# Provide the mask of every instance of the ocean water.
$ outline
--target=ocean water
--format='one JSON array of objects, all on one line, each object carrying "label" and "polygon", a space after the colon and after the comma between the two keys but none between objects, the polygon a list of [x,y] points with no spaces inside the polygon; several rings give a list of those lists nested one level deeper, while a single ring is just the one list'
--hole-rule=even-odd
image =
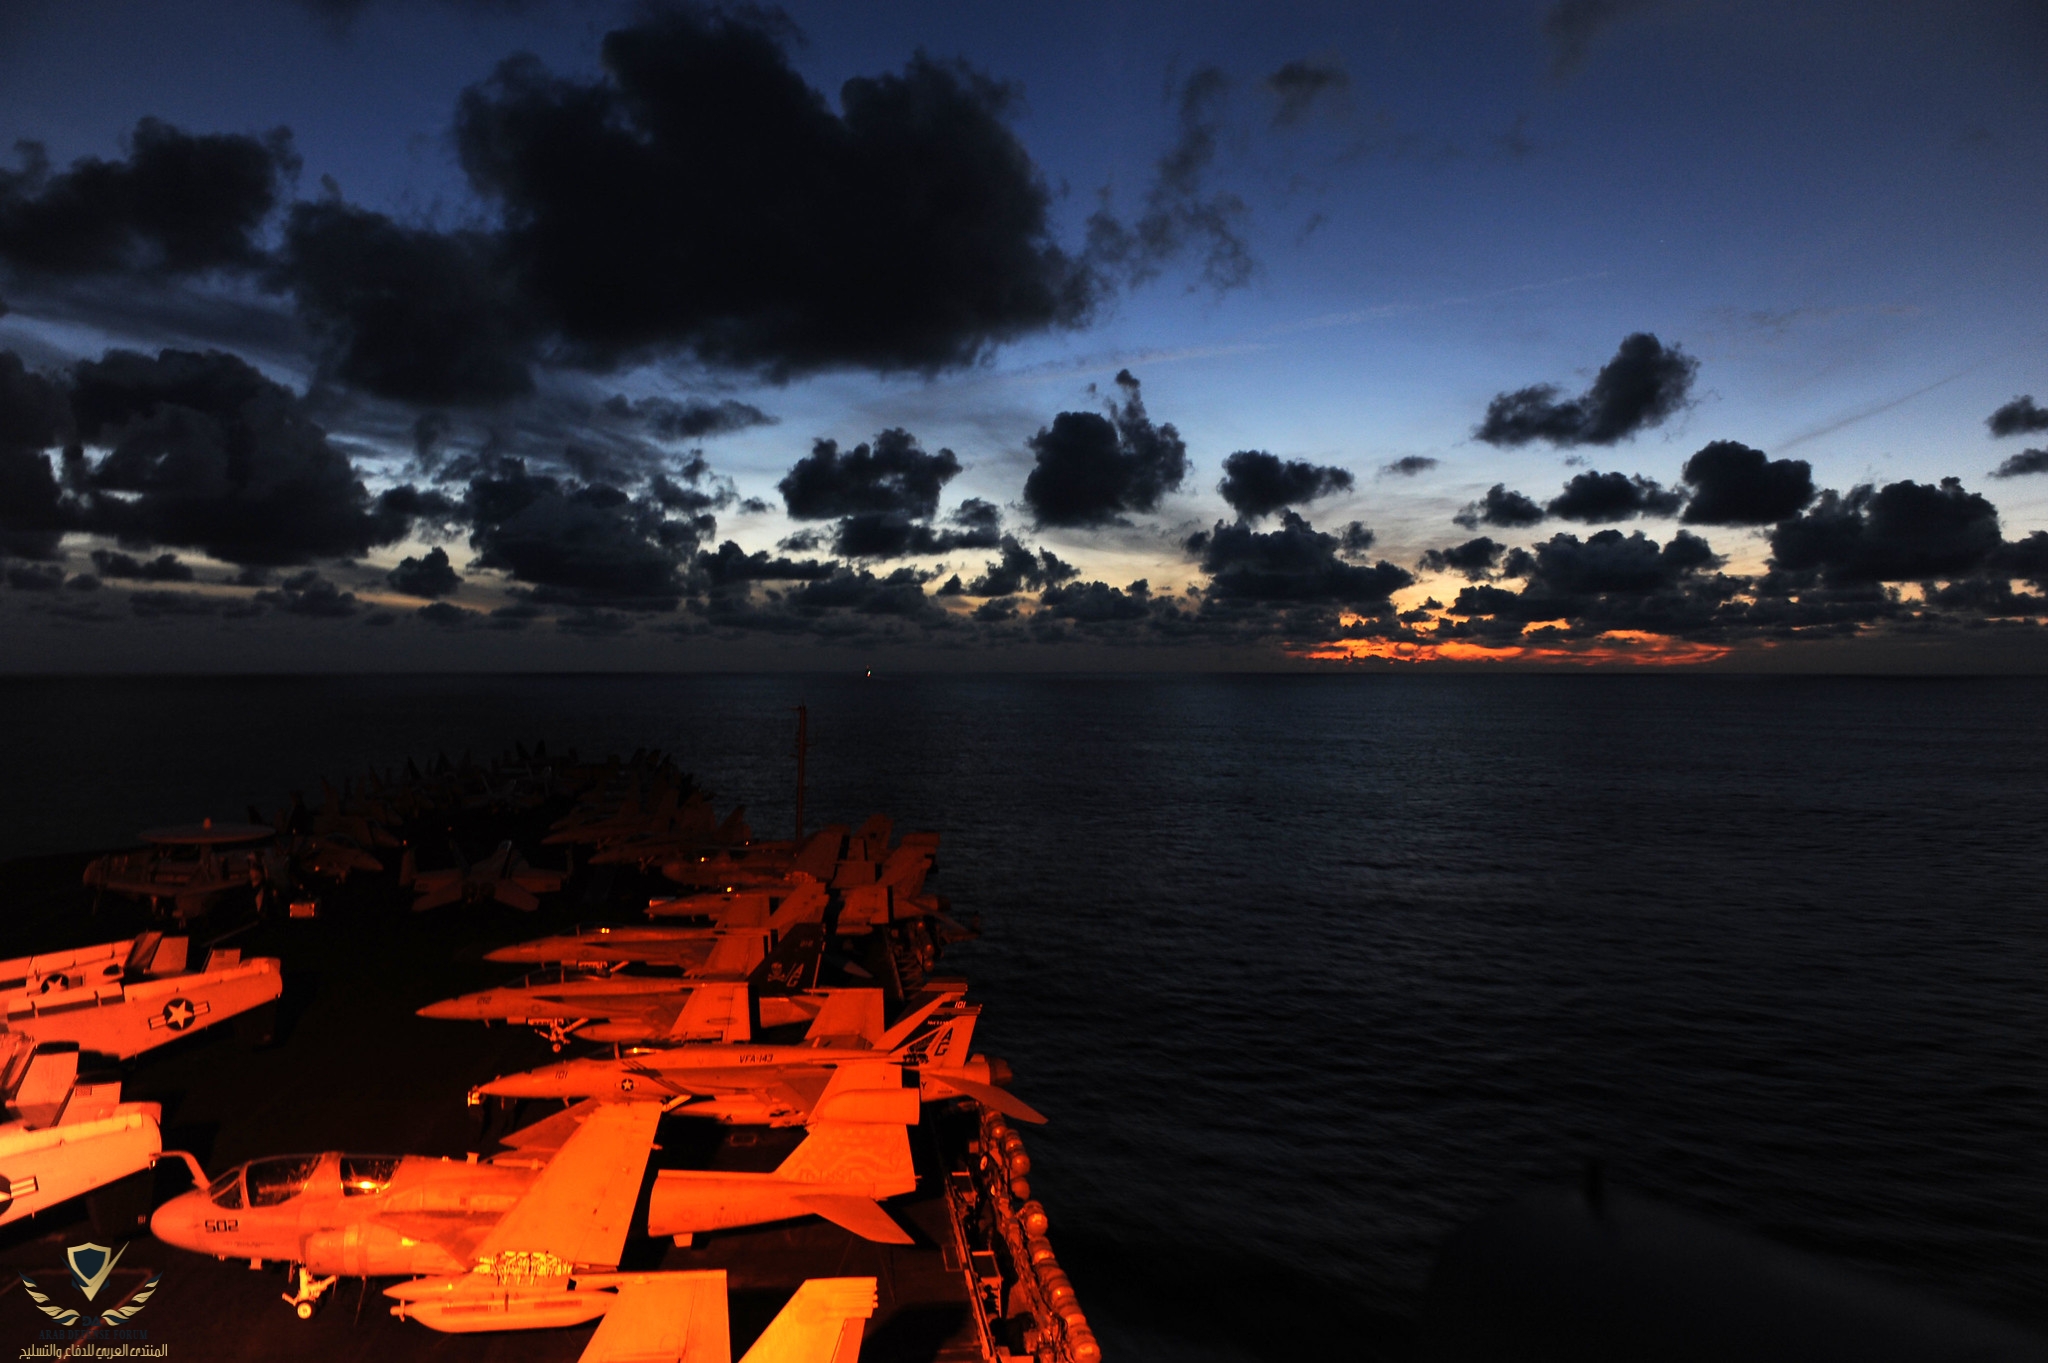
[{"label": "ocean water", "polygon": [[0,751],[7,755],[0,856],[117,845],[147,824],[230,816],[367,765],[535,739],[593,754],[659,745],[771,836],[791,821],[793,705],[810,707],[810,823],[875,812],[944,833],[937,888],[985,931],[948,957],[988,1005],[977,1046],[1012,1061],[1016,1090],[1054,1119],[1029,1140],[1054,1237],[1113,1359],[1265,1359],[1336,1339],[1394,1355],[1443,1236],[1536,1181],[1570,1179],[1597,1157],[1612,1181],[2038,1329],[2048,1326],[2048,682],[2034,680],[1388,675],[1136,677],[484,677],[0,680]]}]

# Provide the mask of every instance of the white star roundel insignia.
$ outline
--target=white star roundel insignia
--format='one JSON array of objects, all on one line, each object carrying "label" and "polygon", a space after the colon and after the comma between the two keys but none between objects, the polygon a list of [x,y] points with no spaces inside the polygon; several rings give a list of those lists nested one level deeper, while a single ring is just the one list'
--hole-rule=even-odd
[{"label": "white star roundel insignia", "polygon": [[191,1026],[196,1016],[196,1010],[191,1001],[180,997],[168,1001],[162,1010],[163,1022],[172,1030],[181,1031]]}]

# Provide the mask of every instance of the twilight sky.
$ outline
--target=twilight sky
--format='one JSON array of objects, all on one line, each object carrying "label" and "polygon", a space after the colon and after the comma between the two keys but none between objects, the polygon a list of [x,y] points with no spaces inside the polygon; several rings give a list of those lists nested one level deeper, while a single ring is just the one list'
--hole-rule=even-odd
[{"label": "twilight sky", "polygon": [[2048,256],[2048,11],[2014,3],[1771,4],[1700,0],[1404,5],[800,5],[777,11],[561,3],[301,0],[175,4],[19,0],[0,12],[0,285],[0,619],[9,670],[188,667],[1261,666],[1308,658],[1931,669],[2048,666]]}]

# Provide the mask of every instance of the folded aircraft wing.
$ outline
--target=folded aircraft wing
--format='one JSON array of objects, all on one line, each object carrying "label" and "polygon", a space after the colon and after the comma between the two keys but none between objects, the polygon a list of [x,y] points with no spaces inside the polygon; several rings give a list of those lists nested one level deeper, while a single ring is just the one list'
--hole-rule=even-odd
[{"label": "folded aircraft wing", "polygon": [[[726,1274],[723,1270],[622,1275],[602,1280],[616,1297],[577,1363],[731,1363]],[[748,1351],[741,1363],[857,1363],[865,1324],[877,1307],[876,1278],[806,1279]]]},{"label": "folded aircraft wing", "polygon": [[877,1279],[869,1277],[807,1279],[742,1359],[741,1363],[857,1363],[865,1322],[877,1308]]},{"label": "folded aircraft wing", "polygon": [[726,1274],[723,1270],[633,1274],[617,1283],[616,1297],[577,1363],[731,1363]]},{"label": "folded aircraft wing", "polygon": [[604,1104],[596,1107],[554,1156],[522,1199],[493,1227],[476,1249],[479,1259],[509,1253],[548,1254],[568,1265],[608,1268],[618,1265],[661,1112],[656,1104]]}]

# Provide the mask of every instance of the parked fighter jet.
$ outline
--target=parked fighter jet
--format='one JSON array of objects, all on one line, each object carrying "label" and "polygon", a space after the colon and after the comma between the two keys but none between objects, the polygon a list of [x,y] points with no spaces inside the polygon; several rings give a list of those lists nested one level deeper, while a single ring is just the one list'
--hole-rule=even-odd
[{"label": "parked fighter jet", "polygon": [[960,990],[949,983],[884,1031],[881,989],[834,989],[800,1045],[703,1045],[626,1049],[615,1055],[574,1059],[491,1080],[470,1092],[472,1106],[491,1096],[502,1101],[535,1098],[656,1100],[678,1114],[738,1124],[788,1126],[830,1119],[834,1095],[847,1083],[862,1089],[893,1088],[913,1096],[908,1123],[917,1123],[917,1103],[964,1096],[1019,1120],[1043,1124],[1044,1117],[1001,1086],[1011,1077],[1008,1065],[968,1051],[980,1007],[958,1003]]},{"label": "parked fighter jet", "polygon": [[684,968],[702,965],[721,931],[765,930],[776,939],[802,924],[821,924],[829,901],[823,887],[807,878],[778,897],[766,893],[694,896],[686,900],[659,900],[648,909],[651,916],[706,918],[710,927],[600,925],[492,950],[484,958],[491,961],[553,963],[565,965],[644,964]]},{"label": "parked fighter jet", "polygon": [[238,949],[214,949],[200,969],[187,970],[188,937],[152,931],[135,938],[0,962],[0,1007],[4,1007],[7,1027],[42,1042],[68,1041],[86,1050],[123,1060],[170,1042],[189,1032],[270,1005],[282,995],[281,963],[275,958],[241,959]]},{"label": "parked fighter jet", "polygon": [[[647,1296],[649,1283],[674,1283],[675,1274],[616,1274],[660,1116],[658,1105],[592,1104],[542,1124],[551,1128],[486,1161],[327,1153],[254,1160],[164,1204],[153,1216],[150,1229],[163,1242],[201,1254],[293,1265],[295,1290],[284,1297],[301,1318],[310,1318],[339,1276],[408,1276],[411,1280],[386,1289],[396,1315],[448,1333],[577,1325],[623,1307],[628,1313],[598,1358],[617,1358],[618,1337],[646,1327]],[[847,1188],[875,1186],[849,1171],[845,1154],[829,1140],[803,1163],[811,1181],[784,1180],[795,1196],[848,1197]],[[859,1317],[873,1297],[856,1294],[834,1307],[841,1320]],[[677,1220],[682,1199],[672,1192],[663,1199],[663,1228]],[[695,1201],[712,1207],[720,1184],[701,1188]],[[821,1307],[815,1292],[791,1321]],[[787,1217],[813,1211],[785,1198]],[[715,1175],[726,1180],[775,1176]],[[828,1331],[836,1348],[842,1332]]]},{"label": "parked fighter jet", "polygon": [[535,870],[507,840],[485,859],[470,864],[456,848],[458,868],[419,872],[409,850],[402,860],[399,885],[413,887],[420,895],[412,907],[416,913],[459,901],[476,902],[492,899],[529,913],[539,908],[538,894],[558,891],[568,876],[565,872]]},{"label": "parked fighter jet", "polygon": [[22,1033],[0,1033],[0,1095],[4,1095],[4,1111],[0,1111],[0,1226],[152,1168],[161,1150],[159,1105],[120,1101],[120,1082],[94,1084],[78,1082],[79,1047],[69,1042],[39,1044]]},{"label": "parked fighter jet", "polygon": [[419,1016],[445,1020],[500,1021],[531,1026],[549,1038],[558,1051],[569,1038],[610,1042],[746,1040],[751,1036],[753,1006],[767,1005],[762,1025],[805,1020],[811,1013],[788,1007],[778,1010],[766,1000],[799,993],[815,985],[824,947],[824,929],[814,923],[793,927],[773,952],[765,952],[766,930],[721,932],[713,937],[702,965],[673,976],[630,974],[606,966],[584,969],[556,966],[504,986],[434,1003],[418,1010]]}]

